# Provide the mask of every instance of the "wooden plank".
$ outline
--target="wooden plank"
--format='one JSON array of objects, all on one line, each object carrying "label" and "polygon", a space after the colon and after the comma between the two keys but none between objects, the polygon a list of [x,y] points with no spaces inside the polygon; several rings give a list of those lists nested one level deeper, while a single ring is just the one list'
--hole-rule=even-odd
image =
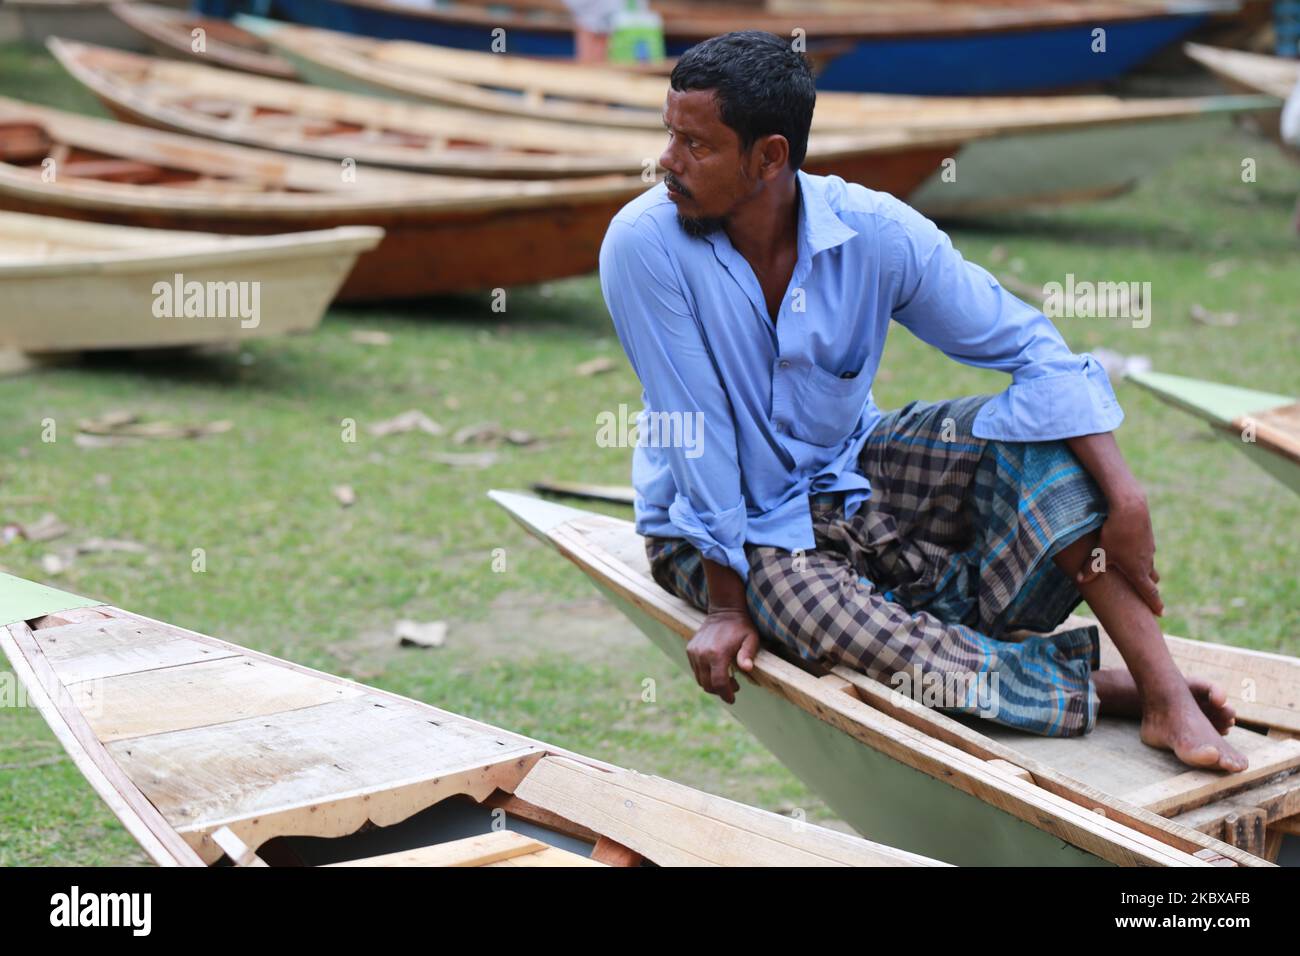
[{"label": "wooden plank", "polygon": [[[1207,804],[1231,792],[1248,789],[1251,785],[1282,772],[1300,767],[1300,741],[1272,741],[1264,738],[1265,744],[1250,751],[1251,767],[1239,773],[1225,774],[1217,771],[1189,770],[1163,781],[1152,784],[1122,795],[1125,801],[1145,808],[1165,816],[1170,816]],[[1237,738],[1230,732],[1228,740],[1235,743]]]},{"label": "wooden plank", "polygon": [[16,675],[27,690],[28,699],[40,712],[71,759],[95,791],[152,860],[160,866],[203,865],[203,861],[177,833],[105,750],[78,709],[67,701],[61,684],[41,652],[26,624],[18,623],[0,629],[0,643]]},{"label": "wooden plank", "polygon": [[575,820],[620,843],[659,865],[787,865],[810,866],[841,865],[941,865],[912,854],[881,847],[818,827],[765,812],[659,779],[625,771],[610,773],[589,768],[560,757],[547,757],[540,761],[514,791],[524,799]]},{"label": "wooden plank", "polygon": [[603,835],[598,838],[592,852],[591,858],[606,865],[626,867],[640,866],[644,859],[642,855],[631,849]]},{"label": "wooden plank", "polygon": [[171,823],[207,857],[215,851],[203,838],[224,824],[254,848],[274,836],[286,834],[337,836],[353,832],[369,820],[381,826],[398,822],[452,794],[467,793],[479,801],[498,788],[512,790],[544,750],[536,745],[518,744],[453,717],[442,721],[419,705],[401,705],[370,693],[291,711],[118,741],[109,745],[109,753]]},{"label": "wooden plank", "polygon": [[93,729],[104,743],[270,715],[358,696],[363,692],[341,687],[241,656],[76,683],[67,687],[73,701],[86,714]]},{"label": "wooden plank", "polygon": [[326,864],[330,867],[478,867],[538,852],[547,848],[547,844],[507,829],[439,844],[354,860]]},{"label": "wooden plank", "polygon": [[1223,822],[1230,814],[1259,809],[1266,813],[1269,825],[1300,813],[1300,773],[1292,772],[1276,780],[1263,782],[1241,792],[1225,795],[1212,803],[1182,813],[1172,818],[1180,824],[1202,832],[1216,835],[1221,831]]},{"label": "wooden plank", "polygon": [[590,829],[561,816],[530,803],[510,793],[498,792],[492,794],[482,801],[482,805],[491,809],[501,809],[505,815],[504,819],[508,822],[512,816],[592,844],[601,839],[601,835]]},{"label": "wooden plank", "polygon": [[218,846],[236,867],[264,867],[268,865],[258,857],[255,852],[227,827],[220,827],[210,835],[213,843]]},{"label": "wooden plank", "polygon": [[1034,784],[1034,780],[1032,774],[1024,768],[1020,767],[1000,758],[996,758],[987,762],[991,767],[1005,773],[1023,780],[1028,783]]},{"label": "wooden plank", "polygon": [[489,864],[486,866],[495,867],[515,866],[520,867],[595,867],[609,865],[556,847],[549,846],[540,851]]},{"label": "wooden plank", "polygon": [[238,656],[232,651],[219,651],[207,645],[177,636],[168,629],[101,616],[84,622],[35,630],[35,639],[61,680],[67,685],[144,671]]},{"label": "wooden plank", "polygon": [[1220,838],[1225,842],[1254,855],[1262,857],[1265,851],[1266,831],[1265,814],[1256,807],[1237,813],[1231,813],[1224,821]]}]

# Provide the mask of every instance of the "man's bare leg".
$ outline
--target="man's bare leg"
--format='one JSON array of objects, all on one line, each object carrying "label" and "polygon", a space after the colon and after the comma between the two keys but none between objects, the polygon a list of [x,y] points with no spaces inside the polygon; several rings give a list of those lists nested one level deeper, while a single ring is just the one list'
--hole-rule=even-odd
[{"label": "man's bare leg", "polygon": [[[1209,682],[1184,678],[1172,660],[1156,616],[1121,573],[1111,570],[1078,587],[1128,665],[1127,674],[1116,669],[1098,671],[1093,679],[1104,713],[1141,713],[1141,739],[1149,745],[1170,750],[1183,762],[1194,767],[1239,771],[1247,768],[1248,760],[1221,738],[1236,720],[1223,689]],[[1092,532],[1055,555],[1056,565],[1072,577],[1091,557],[1099,537]]]}]

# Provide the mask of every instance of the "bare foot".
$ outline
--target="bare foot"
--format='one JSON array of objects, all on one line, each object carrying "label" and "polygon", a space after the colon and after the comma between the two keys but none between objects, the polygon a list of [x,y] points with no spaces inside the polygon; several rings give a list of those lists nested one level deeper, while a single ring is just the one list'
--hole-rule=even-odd
[{"label": "bare foot", "polygon": [[1188,678],[1184,687],[1144,703],[1130,673],[1120,668],[1095,671],[1093,677],[1103,712],[1142,717],[1140,737],[1148,745],[1172,751],[1181,761],[1193,767],[1237,772],[1248,768],[1248,761],[1235,748],[1219,739],[1235,724],[1235,711],[1227,702],[1226,693],[1217,685],[1200,678]]},{"label": "bare foot", "polygon": [[[1100,709],[1103,714],[1134,717],[1142,717],[1142,700],[1130,671],[1122,668],[1108,668],[1095,671],[1092,676],[1100,699]],[[1200,677],[1186,678],[1188,688],[1204,715],[1221,735],[1226,735],[1235,722],[1235,709],[1227,703],[1227,694],[1219,685]]]}]

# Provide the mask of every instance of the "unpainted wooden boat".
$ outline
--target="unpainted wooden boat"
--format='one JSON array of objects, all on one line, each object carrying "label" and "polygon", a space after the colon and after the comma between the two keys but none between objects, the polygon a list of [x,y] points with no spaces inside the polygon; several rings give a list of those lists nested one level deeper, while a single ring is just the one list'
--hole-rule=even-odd
[{"label": "unpainted wooden boat", "polygon": [[[1183,45],[1187,55],[1210,70],[1231,89],[1251,93],[1265,93],[1284,100],[1300,83],[1300,61],[1244,51],[1190,43]],[[1280,128],[1281,113],[1280,108],[1252,119],[1258,132],[1272,139],[1294,158],[1300,158],[1300,148],[1283,140]]]},{"label": "unpainted wooden boat", "polygon": [[[404,102],[265,79],[55,39],[48,46],[64,67],[120,118],[156,127],[268,148],[405,169],[414,172],[529,178],[561,178],[607,173],[638,175],[653,170],[664,145],[663,132],[597,127],[479,113],[468,109]],[[964,131],[917,131],[881,125],[872,131],[817,133],[810,142],[805,168],[812,173],[833,173],[897,195],[907,195],[971,135]]]},{"label": "unpainted wooden boat", "polygon": [[1127,378],[1156,395],[1163,401],[1208,422],[1217,434],[1240,449],[1257,464],[1300,495],[1300,399],[1287,396],[1156,372],[1128,373]]},{"label": "unpainted wooden boat", "polygon": [[635,503],[635,490],[631,486],[558,481],[539,481],[532,484],[533,490],[543,495],[594,500],[631,506]]},{"label": "unpainted wooden boat", "polygon": [[1266,93],[1284,100],[1300,81],[1300,60],[1289,59],[1241,50],[1228,49],[1187,42],[1183,48],[1189,57],[1207,68],[1230,86],[1244,91]]},{"label": "unpainted wooden boat", "polygon": [[624,769],[416,701],[15,577],[0,573],[0,645],[17,677],[77,767],[150,858],[160,865],[507,866],[689,865],[916,866],[944,864]]},{"label": "unpainted wooden boat", "polygon": [[420,175],[303,158],[106,121],[0,98],[0,208],[108,223],[231,234],[268,234],[351,225],[376,225],[386,230],[380,246],[362,255],[339,293],[345,300],[381,300],[504,287],[584,273],[596,268],[601,240],[613,214],[647,185],[638,177],[600,177],[553,181],[488,180]]},{"label": "unpainted wooden boat", "polygon": [[85,223],[50,217],[0,211],[0,292],[5,304],[0,319],[0,348],[31,353],[192,346],[233,342],[315,329],[358,255],[377,246],[384,235],[380,228],[357,226],[271,236],[241,237]]},{"label": "unpainted wooden boat", "polygon": [[110,8],[114,16],[140,35],[147,49],[157,54],[185,60],[194,60],[230,69],[281,79],[294,79],[296,74],[292,66],[276,54],[257,36],[222,19],[199,16],[184,10],[177,10],[148,3],[116,2]]},{"label": "unpainted wooden boat", "polygon": [[[818,81],[822,89],[952,95],[990,94],[1062,89],[1117,77],[1205,22],[1210,13],[1239,6],[1236,2],[1153,2],[1141,4],[1099,1],[1087,3],[1067,2],[1001,4],[933,2],[893,4],[850,11],[827,11],[801,6],[797,13],[773,13],[733,4],[656,3],[664,21],[667,54],[676,56],[702,39],[737,29],[759,29],[785,36],[805,36],[811,53],[825,46],[848,48],[828,62]],[[382,38],[398,38],[482,51],[493,50],[494,30],[504,29],[510,53],[573,57],[573,23],[566,10],[520,9],[521,4],[481,6],[456,0],[418,5],[392,0],[277,0],[276,14],[298,23]],[[236,0],[199,0],[203,9],[223,15],[250,5]],[[1094,29],[1104,29],[1108,44],[1104,55],[1093,52]]]},{"label": "unpainted wooden boat", "polygon": [[[1171,755],[1140,743],[1137,722],[1104,717],[1087,737],[1047,738],[1023,734],[976,718],[959,720],[916,702],[912,697],[845,667],[824,670],[763,648],[729,711],[838,814],[865,836],[923,854],[942,851],[944,860],[962,865],[1267,865],[1270,858],[1300,864],[1297,817],[1300,806],[1300,662],[1296,658],[1170,637],[1168,644],[1183,673],[1208,676],[1226,688],[1239,717],[1228,739],[1249,757],[1250,769],[1234,776],[1187,769]],[[578,566],[605,597],[689,674],[685,645],[702,622],[703,614],[662,590],[650,576],[643,543],[632,523],[511,492],[489,493],[524,528]],[[1123,666],[1114,645],[1103,638],[1103,666]]]},{"label": "unpainted wooden boat", "polygon": [[[4,8],[16,14],[20,22],[25,42],[33,46],[42,45],[49,36],[55,35],[133,50],[143,50],[147,47],[141,35],[116,17],[111,8],[117,0],[4,0]],[[162,0],[175,8],[188,5],[188,0]]]}]

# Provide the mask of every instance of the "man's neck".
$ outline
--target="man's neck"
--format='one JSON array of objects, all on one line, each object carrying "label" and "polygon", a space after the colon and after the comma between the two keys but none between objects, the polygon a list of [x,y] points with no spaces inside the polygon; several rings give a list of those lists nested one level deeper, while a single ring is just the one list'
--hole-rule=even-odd
[{"label": "man's neck", "polygon": [[765,184],[762,190],[728,217],[725,226],[726,233],[733,246],[753,267],[762,268],[779,259],[797,244],[799,190],[796,176],[791,174],[776,181]]}]

